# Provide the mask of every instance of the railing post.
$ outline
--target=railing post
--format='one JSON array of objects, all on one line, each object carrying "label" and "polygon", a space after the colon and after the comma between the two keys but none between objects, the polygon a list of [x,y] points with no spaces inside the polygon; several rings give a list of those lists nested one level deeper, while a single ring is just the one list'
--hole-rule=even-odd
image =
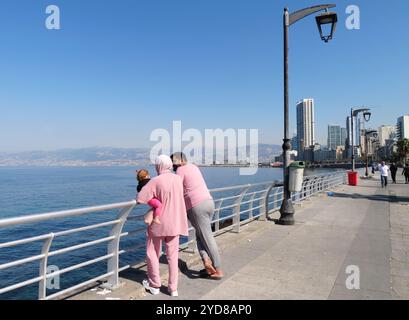
[{"label": "railing post", "polygon": [[274,210],[279,209],[282,202],[282,198],[279,198],[282,196],[278,195],[282,192],[282,187],[272,189],[274,190]]},{"label": "railing post", "polygon": [[43,277],[42,278],[39,283],[39,292],[38,296],[39,300],[45,300],[47,295],[47,276],[48,256],[49,252],[52,242],[54,238],[54,233],[50,233],[49,237],[45,240],[42,249],[41,254],[44,254],[44,256],[40,261],[39,276]]},{"label": "railing post", "polygon": [[313,191],[313,179],[310,179],[308,183],[308,197],[309,199],[312,195]]},{"label": "railing post", "polygon": [[241,232],[240,231],[240,214],[241,204],[246,193],[249,189],[252,186],[250,185],[246,186],[241,192],[239,196],[235,202],[235,205],[233,211],[234,212],[233,219],[233,231],[237,233]]},{"label": "railing post", "polygon": [[314,196],[318,191],[318,179],[316,176],[313,181],[313,186],[314,184],[313,191],[314,189],[313,194]]},{"label": "railing post", "polygon": [[284,198],[284,188],[283,186],[277,191],[276,198],[278,206],[278,208],[280,207],[282,202]]},{"label": "railing post", "polygon": [[249,215],[249,219],[253,218],[253,207],[255,195],[255,193],[254,191],[250,197],[249,201],[250,201],[248,210]]},{"label": "railing post", "polygon": [[269,199],[272,191],[276,184],[275,181],[266,191],[264,198],[264,200],[263,207],[260,208],[260,212],[262,212],[260,216],[260,220],[262,221],[266,221],[269,215]]},{"label": "railing post", "polygon": [[122,209],[117,218],[119,222],[113,226],[109,235],[116,237],[108,243],[107,252],[108,256],[110,254],[114,255],[107,260],[107,273],[112,272],[107,281],[103,286],[110,289],[114,289],[118,288],[120,284],[119,281],[119,246],[121,237],[120,236],[122,232],[125,223],[131,211],[132,211],[136,204],[134,204],[129,207]]},{"label": "railing post", "polygon": [[216,220],[215,225],[215,232],[219,231],[220,229],[220,209],[222,205],[223,201],[223,199],[219,200],[215,207],[215,215],[214,220]]},{"label": "railing post", "polygon": [[304,179],[303,183],[303,187],[302,191],[303,190],[301,195],[301,199],[299,200],[303,200],[307,198],[307,187],[309,184],[309,179],[307,178],[305,179]]}]

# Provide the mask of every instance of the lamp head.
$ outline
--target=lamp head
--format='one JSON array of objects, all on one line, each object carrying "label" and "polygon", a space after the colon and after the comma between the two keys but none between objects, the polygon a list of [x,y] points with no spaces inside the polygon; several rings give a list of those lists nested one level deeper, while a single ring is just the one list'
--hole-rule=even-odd
[{"label": "lamp head", "polygon": [[363,113],[364,119],[366,122],[369,122],[371,118],[371,112],[367,111]]},{"label": "lamp head", "polygon": [[[316,20],[320,35],[321,39],[327,43],[328,41],[332,39],[335,32],[336,26],[338,20],[337,15],[335,12],[329,12],[327,11],[323,13],[316,16]],[[330,25],[330,31],[328,35],[324,35],[323,32],[323,26],[326,25]]]}]

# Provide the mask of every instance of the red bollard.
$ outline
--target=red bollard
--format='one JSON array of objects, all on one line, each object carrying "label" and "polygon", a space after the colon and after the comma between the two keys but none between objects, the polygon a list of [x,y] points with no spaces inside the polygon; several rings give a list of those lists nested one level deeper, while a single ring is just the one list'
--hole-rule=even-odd
[{"label": "red bollard", "polygon": [[350,171],[348,173],[348,182],[350,186],[357,186],[358,184],[358,172],[354,172]]}]

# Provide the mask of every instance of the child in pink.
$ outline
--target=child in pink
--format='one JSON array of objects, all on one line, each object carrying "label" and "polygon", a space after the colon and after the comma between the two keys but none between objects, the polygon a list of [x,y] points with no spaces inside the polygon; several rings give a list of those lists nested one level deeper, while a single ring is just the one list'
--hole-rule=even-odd
[{"label": "child in pink", "polygon": [[[154,198],[152,198],[147,204],[153,208],[153,212],[149,211],[145,216],[145,223],[149,225],[153,222],[159,224],[160,224],[160,217],[162,209],[162,204],[158,199]],[[137,192],[139,193],[145,185],[147,185],[151,179],[148,171],[144,169],[137,171],[137,179],[139,183],[137,187]]]},{"label": "child in pink", "polygon": [[159,259],[161,254],[162,242],[165,242],[167,259],[169,268],[169,275],[168,290],[171,296],[178,296],[177,290],[179,271],[178,266],[179,240],[180,236],[188,236],[188,226],[185,203],[183,195],[183,185],[182,178],[172,173],[171,170],[173,166],[172,160],[167,156],[164,155],[157,158],[155,163],[158,176],[152,179],[140,192],[137,199],[138,203],[146,204],[154,198],[160,201],[162,205],[161,220],[160,224],[153,223],[148,227],[147,238],[147,246],[146,251],[147,255],[148,279],[143,281],[144,288],[154,294],[160,294],[161,281],[159,269]]}]

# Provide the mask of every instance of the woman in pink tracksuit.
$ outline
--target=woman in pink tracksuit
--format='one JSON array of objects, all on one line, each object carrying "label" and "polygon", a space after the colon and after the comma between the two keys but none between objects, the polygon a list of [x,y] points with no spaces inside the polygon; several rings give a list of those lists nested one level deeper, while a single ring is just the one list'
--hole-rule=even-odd
[{"label": "woman in pink tracksuit", "polygon": [[162,242],[165,242],[167,259],[169,268],[169,275],[168,290],[171,296],[177,296],[178,277],[179,273],[178,266],[179,240],[179,236],[188,236],[188,226],[185,203],[183,193],[183,185],[182,178],[171,172],[173,165],[172,161],[169,156],[162,155],[157,158],[155,164],[158,176],[152,179],[140,192],[137,199],[138,203],[147,204],[153,197],[162,203],[162,210],[160,218],[160,224],[154,223],[149,226],[147,234],[147,246],[146,251],[147,255],[148,275],[148,280],[143,281],[144,288],[154,294],[160,293],[161,281],[159,270],[159,260],[161,252]]}]

